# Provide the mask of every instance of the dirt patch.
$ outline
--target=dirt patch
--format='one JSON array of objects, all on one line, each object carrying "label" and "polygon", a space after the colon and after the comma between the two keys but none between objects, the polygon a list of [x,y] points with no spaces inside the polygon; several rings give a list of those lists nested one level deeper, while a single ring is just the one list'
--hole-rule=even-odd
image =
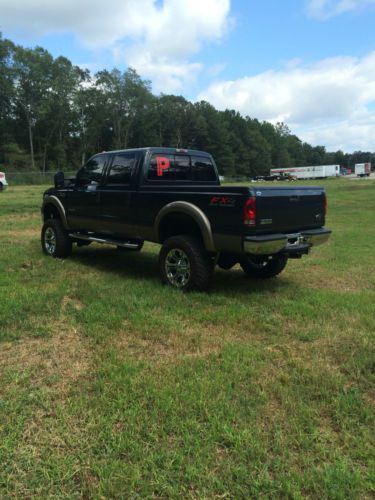
[{"label": "dirt patch", "polygon": [[[73,390],[80,385],[82,378],[86,377],[91,367],[92,354],[88,344],[73,327],[68,327],[63,320],[54,323],[52,328],[55,333],[49,338],[27,339],[17,343],[11,342],[1,344],[0,355],[1,370],[9,381],[6,387],[0,387],[0,395],[3,390],[18,391],[18,386],[27,392],[30,403],[24,408],[27,415],[23,428],[22,435],[15,450],[15,460],[21,463],[25,456],[32,456],[35,466],[41,466],[52,456],[66,456],[73,448],[84,447],[88,436],[84,416],[70,411],[70,401],[73,396]],[[17,481],[22,475],[27,482],[28,470],[21,467],[17,472]]]},{"label": "dirt patch", "polygon": [[[311,265],[302,272],[296,273],[293,277],[294,282],[302,286],[321,290],[321,289],[333,291],[341,293],[352,292],[360,292],[363,288],[363,282],[360,277],[354,274],[346,274],[345,277],[338,276],[337,273],[333,273],[316,264],[315,265]],[[308,273],[308,278],[306,278],[306,273]]]},{"label": "dirt patch", "polygon": [[206,357],[212,354],[217,354],[222,348],[226,344],[232,341],[240,342],[244,340],[242,330],[237,332],[234,328],[229,330],[222,325],[197,325],[193,326],[189,325],[181,329],[181,331],[168,334],[161,338],[159,334],[156,338],[149,334],[146,338],[140,336],[139,332],[133,331],[130,325],[120,333],[113,339],[112,344],[119,356],[129,355],[133,358],[140,359],[150,359],[161,362],[166,361],[170,362],[172,358],[176,360],[180,360],[184,358],[195,358]]},{"label": "dirt patch", "polygon": [[26,229],[8,230],[6,230],[2,231],[3,235],[4,238],[8,237],[15,238],[24,237],[31,238],[35,238],[39,237],[40,231],[39,229],[35,229],[30,228]]},{"label": "dirt patch", "polygon": [[366,393],[365,391],[364,397],[367,404],[375,409],[375,389],[370,388]]},{"label": "dirt patch", "polygon": [[64,312],[68,309],[71,308],[75,310],[80,310],[84,309],[85,305],[82,302],[78,297],[70,296],[64,296],[61,302],[61,311]]},{"label": "dirt patch", "polygon": [[27,221],[37,219],[41,220],[40,219],[40,211],[36,211],[31,213],[25,214],[26,213],[6,214],[4,216],[8,222],[12,220],[17,221]]},{"label": "dirt patch", "polygon": [[88,370],[90,362],[90,355],[88,347],[75,329],[69,329],[59,328],[59,333],[49,338],[28,339],[18,343],[2,343],[0,354],[0,364],[3,370],[10,370],[27,374],[30,378],[30,385],[39,389],[43,388],[50,392],[56,393],[57,397],[63,397],[77,380]]}]

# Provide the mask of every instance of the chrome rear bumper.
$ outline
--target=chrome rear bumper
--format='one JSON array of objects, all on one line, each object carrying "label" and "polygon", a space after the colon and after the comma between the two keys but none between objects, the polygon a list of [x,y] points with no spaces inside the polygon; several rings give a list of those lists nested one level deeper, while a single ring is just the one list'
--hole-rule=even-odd
[{"label": "chrome rear bumper", "polygon": [[299,249],[306,251],[309,247],[319,245],[325,243],[328,239],[331,233],[331,230],[323,228],[318,229],[306,230],[298,233],[288,234],[277,233],[277,234],[245,237],[244,242],[244,252],[256,255],[270,255],[282,252],[288,252],[288,250],[295,252]]}]

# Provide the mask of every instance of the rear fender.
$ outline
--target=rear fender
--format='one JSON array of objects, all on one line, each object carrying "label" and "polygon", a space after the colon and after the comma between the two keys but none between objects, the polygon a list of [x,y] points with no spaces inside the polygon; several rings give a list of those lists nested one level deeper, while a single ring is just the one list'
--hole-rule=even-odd
[{"label": "rear fender", "polygon": [[191,203],[183,201],[176,201],[178,202],[173,202],[163,207],[159,212],[155,220],[154,226],[155,234],[157,234],[160,242],[161,242],[160,229],[161,224],[164,218],[168,215],[176,213],[180,213],[191,217],[198,226],[200,230],[206,251],[214,252],[215,250],[210,221],[201,209],[195,205]]}]

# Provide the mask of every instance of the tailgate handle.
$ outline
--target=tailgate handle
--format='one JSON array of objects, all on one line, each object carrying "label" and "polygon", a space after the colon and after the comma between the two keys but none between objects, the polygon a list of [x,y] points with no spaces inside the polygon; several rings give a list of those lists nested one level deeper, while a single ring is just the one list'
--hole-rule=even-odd
[{"label": "tailgate handle", "polygon": [[289,199],[290,202],[297,202],[301,199],[300,198],[297,194],[296,196],[291,196]]}]

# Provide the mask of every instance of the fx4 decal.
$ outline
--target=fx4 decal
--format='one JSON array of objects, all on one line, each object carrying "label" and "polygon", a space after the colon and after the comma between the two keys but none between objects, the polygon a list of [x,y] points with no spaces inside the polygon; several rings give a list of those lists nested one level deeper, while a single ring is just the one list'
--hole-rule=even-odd
[{"label": "fx4 decal", "polygon": [[229,197],[215,196],[211,198],[210,203],[211,206],[219,206],[234,207],[235,205],[235,199]]}]

